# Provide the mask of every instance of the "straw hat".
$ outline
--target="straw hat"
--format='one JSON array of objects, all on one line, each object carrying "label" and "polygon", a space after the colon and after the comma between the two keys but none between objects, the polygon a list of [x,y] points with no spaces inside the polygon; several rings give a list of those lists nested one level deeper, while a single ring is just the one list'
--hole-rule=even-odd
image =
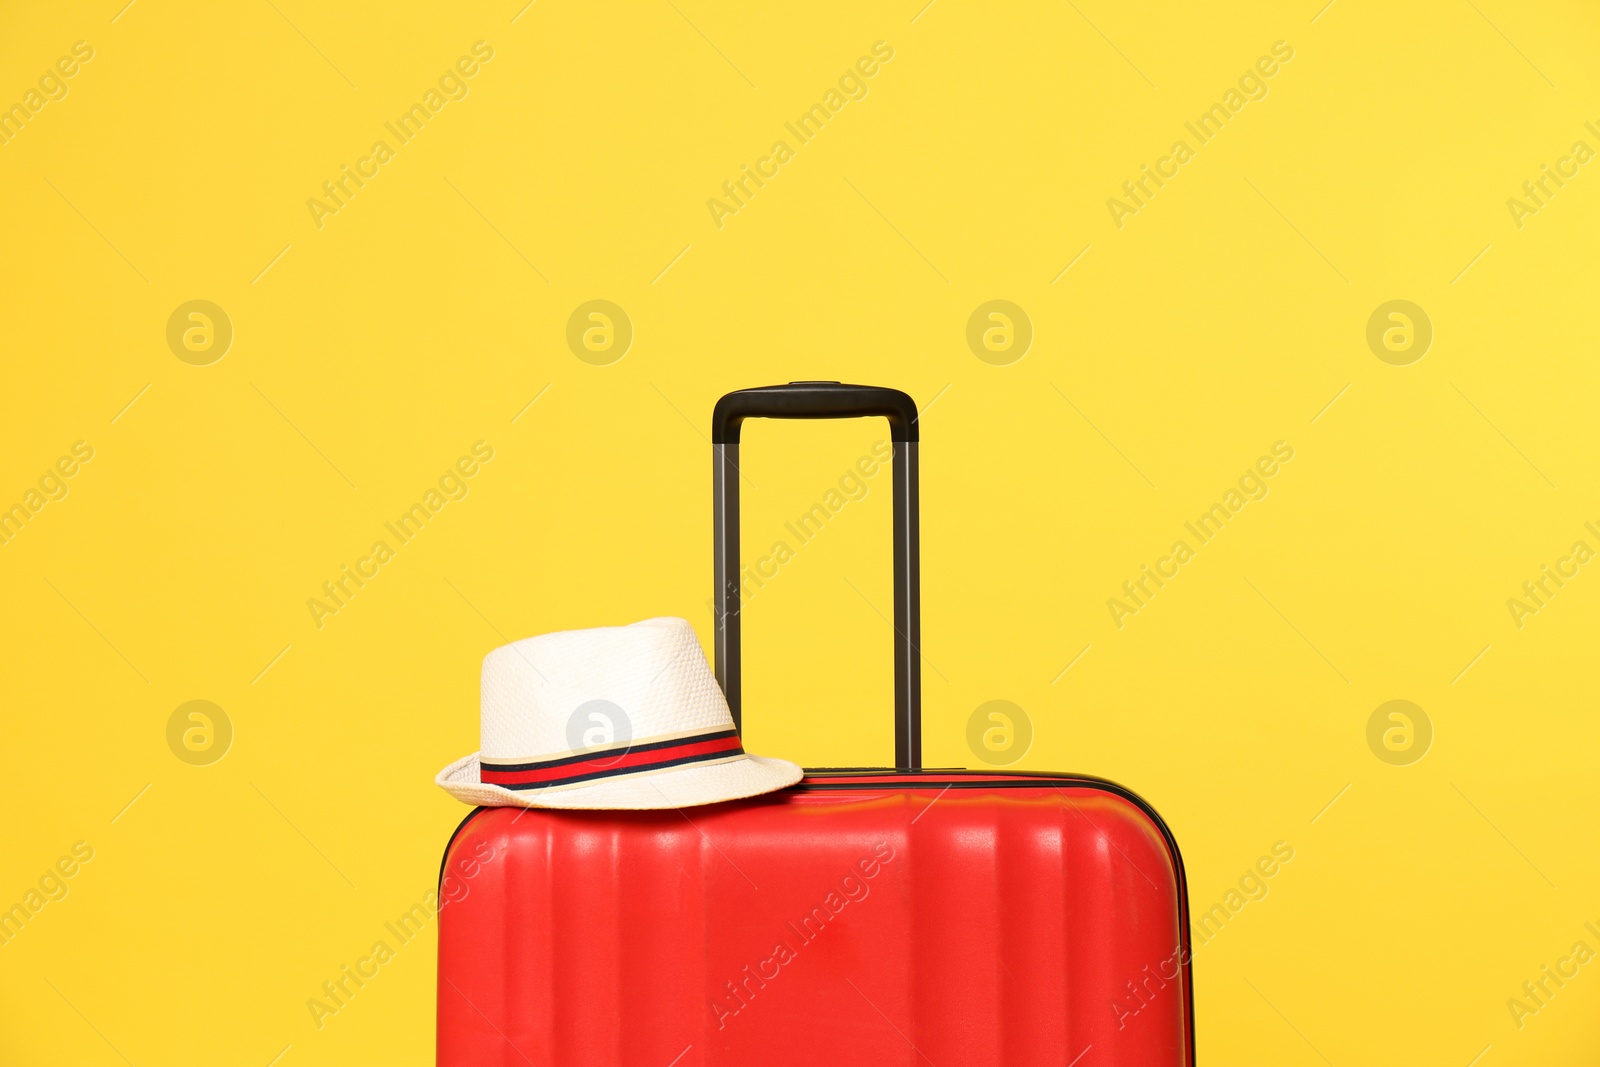
[{"label": "straw hat", "polygon": [[788,761],[745,754],[725,700],[689,623],[681,618],[654,618],[627,626],[566,631],[525,639],[494,650],[485,657],[482,674],[481,751],[448,765],[435,781],[455,798],[474,805],[582,809],[657,809],[708,804],[761,794],[792,785],[803,776],[800,767]]}]

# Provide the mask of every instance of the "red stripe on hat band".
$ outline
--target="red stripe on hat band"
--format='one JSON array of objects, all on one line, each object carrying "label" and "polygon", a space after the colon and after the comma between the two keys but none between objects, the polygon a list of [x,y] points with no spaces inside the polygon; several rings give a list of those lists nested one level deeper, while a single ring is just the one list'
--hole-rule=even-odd
[{"label": "red stripe on hat band", "polygon": [[608,751],[591,759],[571,762],[563,761],[561,766],[499,771],[488,765],[480,765],[480,778],[483,783],[518,789],[546,788],[593,779],[633,773],[743,754],[742,743],[737,735],[707,738],[701,735],[684,738],[676,742],[651,744],[641,750]]}]

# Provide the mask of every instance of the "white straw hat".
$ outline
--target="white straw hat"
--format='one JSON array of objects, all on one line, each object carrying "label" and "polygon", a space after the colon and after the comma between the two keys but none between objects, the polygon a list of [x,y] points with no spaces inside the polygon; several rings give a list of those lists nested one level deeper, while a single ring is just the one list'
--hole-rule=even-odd
[{"label": "white straw hat", "polygon": [[446,766],[435,781],[455,798],[474,805],[591,809],[657,809],[708,804],[770,792],[799,782],[803,771],[791,762],[745,754],[723,694],[711,672],[690,623],[680,618],[654,618],[627,626],[568,631],[524,639],[490,652],[482,670],[481,751]]}]

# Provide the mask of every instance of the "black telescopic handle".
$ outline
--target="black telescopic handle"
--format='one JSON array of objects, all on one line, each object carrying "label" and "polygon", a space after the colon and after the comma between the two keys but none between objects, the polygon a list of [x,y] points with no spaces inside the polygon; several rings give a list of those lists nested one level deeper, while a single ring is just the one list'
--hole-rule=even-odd
[{"label": "black telescopic handle", "polygon": [[824,418],[885,417],[889,420],[893,447],[893,544],[896,768],[921,768],[920,576],[917,408],[910,395],[894,389],[827,382],[794,382],[789,384],[741,390],[727,394],[716,403],[713,414],[715,583],[715,671],[737,727],[742,727],[741,606],[738,457],[741,423],[748,418]]}]

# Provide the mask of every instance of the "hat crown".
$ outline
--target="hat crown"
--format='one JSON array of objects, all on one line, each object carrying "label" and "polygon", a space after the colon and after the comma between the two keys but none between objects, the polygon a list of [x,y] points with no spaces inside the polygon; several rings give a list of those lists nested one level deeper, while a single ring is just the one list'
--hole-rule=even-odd
[{"label": "hat crown", "polygon": [[594,748],[711,729],[733,729],[731,714],[689,621],[664,616],[625,626],[566,631],[528,638],[494,650],[485,657],[482,671],[481,758],[498,761],[539,760]]}]

